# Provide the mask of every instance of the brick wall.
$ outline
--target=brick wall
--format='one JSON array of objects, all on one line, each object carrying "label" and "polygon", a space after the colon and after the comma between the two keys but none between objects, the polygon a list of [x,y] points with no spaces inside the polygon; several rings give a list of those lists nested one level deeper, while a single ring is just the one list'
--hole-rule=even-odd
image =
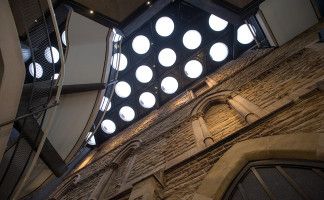
[{"label": "brick wall", "polygon": [[[319,24],[296,38],[292,41],[277,49],[251,50],[238,59],[227,64],[209,77],[215,81],[216,85],[200,97],[193,99],[189,92],[185,92],[153,113],[128,128],[111,140],[102,145],[94,157],[94,161],[84,168],[76,172],[81,175],[81,180],[72,190],[66,191],[65,199],[86,199],[94,189],[103,173],[107,170],[107,166],[130,139],[138,139],[142,141],[142,145],[135,153],[135,160],[130,169],[125,185],[112,189],[111,196],[121,193],[116,199],[127,199],[134,183],[153,173],[163,171],[164,187],[159,195],[163,199],[190,199],[202,180],[208,172],[211,167],[233,144],[246,139],[279,134],[324,132],[324,96],[322,91],[315,90],[299,98],[289,101],[303,87],[314,85],[315,82],[324,78],[324,45],[316,42],[318,29],[324,26],[323,24]],[[216,104],[210,108],[203,117],[214,140],[215,144],[205,149],[197,149],[197,140],[192,128],[192,119],[191,112],[195,105],[207,95],[216,91],[233,91],[257,105],[268,114],[253,124],[246,123],[238,113],[226,104]],[[125,173],[114,172],[113,177],[117,180],[124,179]],[[228,135],[236,135],[229,139]],[[114,182],[111,187],[116,187]]]}]

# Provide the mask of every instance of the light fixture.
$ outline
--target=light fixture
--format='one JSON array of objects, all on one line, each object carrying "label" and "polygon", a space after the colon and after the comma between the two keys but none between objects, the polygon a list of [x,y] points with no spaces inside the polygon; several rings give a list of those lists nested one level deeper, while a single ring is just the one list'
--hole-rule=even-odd
[{"label": "light fixture", "polygon": [[135,112],[134,111],[131,107],[127,106],[125,106],[121,108],[119,112],[119,115],[121,119],[127,122],[129,122],[133,120],[135,116]]},{"label": "light fixture", "polygon": [[228,52],[228,48],[224,43],[218,42],[219,43],[215,43],[210,49],[209,53],[211,57],[214,61],[219,62],[223,61],[228,55],[229,51]]},{"label": "light fixture", "polygon": [[61,37],[62,43],[66,46],[67,46],[66,37],[66,31],[63,31]]},{"label": "light fixture", "polygon": [[23,58],[23,61],[26,62],[30,59],[31,55],[31,53],[30,48],[26,45],[21,43],[21,50]]},{"label": "light fixture", "polygon": [[[118,71],[122,71],[126,68],[128,63],[127,59],[125,55],[121,53],[116,53],[113,55],[112,62],[112,66],[116,71],[118,68]],[[118,66],[118,60],[119,62],[119,69]]]},{"label": "light fixture", "polygon": [[253,34],[252,36],[251,29],[255,35],[255,28],[251,25],[249,23],[249,27],[248,28],[247,24],[244,24],[240,26],[237,31],[237,40],[242,44],[247,44],[251,43],[254,39]]},{"label": "light fixture", "polygon": [[152,79],[153,75],[153,71],[148,66],[144,65],[143,65],[139,67],[138,67],[135,73],[136,78],[139,82],[143,83],[147,83]]},{"label": "light fixture", "polygon": [[90,10],[89,13],[92,14],[95,12],[92,10]]},{"label": "light fixture", "polygon": [[[103,97],[100,107],[101,112],[102,111],[105,111],[106,107],[107,107],[107,110],[108,112],[111,108],[111,101],[110,103],[108,97]],[[107,104],[108,104],[108,108],[107,105]],[[109,102],[109,105],[108,103]]]},{"label": "light fixture", "polygon": [[172,66],[176,61],[176,54],[173,50],[169,48],[166,48],[161,50],[158,56],[159,63],[163,66],[168,67]]},{"label": "light fixture", "polygon": [[101,124],[101,128],[105,133],[110,134],[114,133],[116,129],[116,126],[114,122],[110,120],[106,119],[107,120],[103,120]]},{"label": "light fixture", "polygon": [[210,26],[212,30],[217,31],[221,31],[225,29],[227,27],[228,23],[226,20],[224,20],[221,18],[215,15],[211,14],[209,18],[209,26]]},{"label": "light fixture", "polygon": [[154,95],[152,93],[148,92],[145,92],[141,94],[139,98],[139,102],[141,105],[142,106],[145,108],[151,108],[155,105],[156,99]]},{"label": "light fixture", "polygon": [[203,66],[202,65],[199,61],[195,60],[190,60],[190,61],[186,63],[184,70],[186,75],[190,78],[196,78],[200,76],[203,70]]},{"label": "light fixture", "polygon": [[59,73],[55,73],[53,78],[55,79],[53,80],[57,80],[59,76]]},{"label": "light fixture", "polygon": [[94,137],[94,135],[92,135],[92,132],[88,132],[87,136],[86,137],[86,141],[89,141],[87,142],[88,144],[94,146],[92,145],[96,145],[96,141]]},{"label": "light fixture", "polygon": [[132,43],[132,47],[135,52],[139,54],[143,54],[147,53],[150,47],[150,43],[149,39],[146,36],[140,35],[138,36],[137,36],[133,39]]},{"label": "light fixture", "polygon": [[163,37],[167,37],[167,36],[171,35],[174,30],[174,23],[172,19],[168,17],[165,16],[158,19],[155,25],[155,29],[158,34]]},{"label": "light fixture", "polygon": [[43,75],[43,70],[42,66],[38,63],[37,64],[36,61],[34,66],[34,63],[30,63],[29,66],[29,73],[32,74],[30,75],[34,77],[35,74],[33,73],[35,73],[34,68],[35,67],[36,71],[36,78],[41,78]]},{"label": "light fixture", "polygon": [[173,94],[178,88],[178,81],[173,77],[166,77],[162,80],[161,85],[161,87],[163,91],[167,94]]},{"label": "light fixture", "polygon": [[[59,57],[59,53],[58,50],[54,47],[47,47],[44,52],[44,55],[46,59],[49,63],[54,63],[52,62],[56,63],[58,62],[60,55]],[[53,55],[53,60],[52,57],[52,53]]]},{"label": "light fixture", "polygon": [[122,98],[124,98],[128,97],[131,93],[131,89],[130,85],[126,82],[125,81],[121,81],[117,83],[115,87],[115,91],[118,96]]},{"label": "light fixture", "polygon": [[190,30],[186,32],[183,37],[183,43],[186,48],[192,50],[198,48],[200,46],[202,39],[202,38],[199,32],[195,30]]}]

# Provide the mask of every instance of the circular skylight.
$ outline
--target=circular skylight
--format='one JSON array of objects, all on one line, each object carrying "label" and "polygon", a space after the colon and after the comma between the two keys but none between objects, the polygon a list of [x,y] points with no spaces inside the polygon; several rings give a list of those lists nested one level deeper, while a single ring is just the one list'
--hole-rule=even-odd
[{"label": "circular skylight", "polygon": [[[111,101],[110,103],[108,97],[103,97],[100,107],[101,112],[102,111],[105,111],[106,107],[107,107],[107,110],[108,112],[111,108]],[[108,108],[107,105],[107,104],[108,104]],[[109,102],[109,105],[108,103]]]},{"label": "circular skylight", "polygon": [[173,65],[176,61],[176,54],[173,50],[169,48],[166,48],[161,50],[158,56],[158,59],[161,65],[167,67],[169,67]]},{"label": "circular skylight", "polygon": [[167,77],[163,79],[161,83],[161,87],[164,92],[168,94],[172,94],[177,91],[178,87],[178,82],[175,78],[171,77]]},{"label": "circular skylight", "polygon": [[31,56],[31,52],[29,47],[27,45],[21,44],[21,50],[24,62],[28,61],[29,60]]},{"label": "circular skylight", "polygon": [[150,46],[150,42],[148,38],[142,35],[139,35],[134,38],[132,43],[132,47],[135,52],[139,54],[144,54],[149,51]]},{"label": "circular skylight", "polygon": [[101,124],[101,128],[105,133],[110,134],[114,133],[116,129],[116,126],[114,122],[110,120],[106,119],[107,120],[103,120]]},{"label": "circular skylight", "polygon": [[209,21],[209,26],[215,31],[221,31],[225,29],[227,27],[228,23],[226,20],[224,20],[221,18],[217,16],[212,14],[211,16],[210,14]]},{"label": "circular skylight", "polygon": [[57,80],[59,77],[59,73],[55,73],[53,78],[55,79],[53,80]]},{"label": "circular skylight", "polygon": [[43,70],[42,66],[38,63],[36,63],[36,61],[34,66],[34,63],[30,63],[29,68],[29,73],[32,74],[30,75],[34,77],[34,72],[35,74],[34,67],[35,67],[36,71],[36,78],[41,78],[43,75]]},{"label": "circular skylight", "polygon": [[202,65],[199,61],[195,60],[192,60],[188,62],[187,63],[185,66],[184,70],[186,75],[190,78],[196,78],[200,76],[203,70],[203,66]]},{"label": "circular skylight", "polygon": [[186,48],[192,50],[198,48],[200,46],[202,39],[202,38],[199,32],[195,30],[190,30],[186,32],[183,37],[183,43]]},{"label": "circular skylight", "polygon": [[[112,66],[116,71],[118,68],[118,71],[122,71],[126,68],[128,63],[127,59],[125,55],[121,53],[115,53],[112,58]],[[118,60],[119,62],[119,69],[118,66]]]},{"label": "circular skylight", "polygon": [[148,66],[144,65],[143,65],[139,67],[138,67],[136,71],[135,75],[138,81],[142,83],[147,83],[152,79],[153,75],[153,71]]},{"label": "circular skylight", "polygon": [[122,98],[124,98],[128,97],[131,93],[131,89],[130,85],[126,82],[125,81],[121,81],[117,83],[115,87],[115,91],[118,96]]},{"label": "circular skylight", "polygon": [[89,132],[86,137],[86,141],[87,140],[89,145],[96,145],[96,141],[94,137],[94,135],[92,135],[92,132]]},{"label": "circular skylight", "polygon": [[[59,54],[58,50],[54,47],[47,47],[45,50],[44,55],[46,59],[49,63],[57,63],[59,59]],[[52,53],[53,55],[53,61],[52,58]]]},{"label": "circular skylight", "polygon": [[66,46],[67,46],[66,37],[66,31],[63,31],[61,37],[62,43]]},{"label": "circular skylight", "polygon": [[142,106],[145,108],[151,108],[155,105],[156,99],[154,95],[152,93],[148,92],[145,92],[141,94],[139,98],[139,102],[141,105]]},{"label": "circular skylight", "polygon": [[215,43],[210,49],[209,53],[211,57],[214,61],[220,62],[224,60],[228,55],[229,51],[228,53],[228,48],[224,43],[218,42],[219,43]]},{"label": "circular skylight", "polygon": [[158,34],[163,37],[167,37],[167,36],[171,35],[174,30],[174,23],[172,19],[168,17],[165,16],[158,19],[155,25],[155,29]]},{"label": "circular skylight", "polygon": [[127,106],[125,106],[121,108],[119,112],[119,117],[120,115],[121,119],[128,122],[133,120],[135,116],[135,112],[134,111],[131,107]]},{"label": "circular skylight", "polygon": [[[254,39],[253,34],[252,36],[251,29],[254,33],[255,35],[255,28],[251,25],[249,23],[249,27],[245,24],[244,24],[240,26],[237,31],[237,40],[242,44],[247,44],[251,43]],[[250,26],[251,30],[249,29]]]}]

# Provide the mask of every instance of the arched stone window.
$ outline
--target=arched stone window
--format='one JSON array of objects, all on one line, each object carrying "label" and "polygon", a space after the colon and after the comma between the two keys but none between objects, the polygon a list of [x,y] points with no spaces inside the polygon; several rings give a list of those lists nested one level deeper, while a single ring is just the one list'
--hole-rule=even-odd
[{"label": "arched stone window", "polygon": [[221,91],[209,95],[201,99],[192,110],[191,115],[193,118],[192,126],[197,140],[198,146],[202,147],[210,145],[217,141],[219,141],[238,130],[244,126],[248,124],[252,123],[257,120],[265,114],[260,108],[248,100],[242,97],[234,92],[230,91]]},{"label": "arched stone window", "polygon": [[125,186],[127,179],[133,164],[136,158],[136,150],[140,147],[142,142],[139,140],[134,140],[127,143],[124,147],[107,166],[108,168],[104,175],[101,178],[99,182],[96,186],[93,192],[91,193],[90,200],[106,199],[115,195],[120,191],[124,189],[123,186]]},{"label": "arched stone window", "polygon": [[270,136],[254,139],[246,140],[236,144],[233,146],[216,162],[202,182],[195,194],[193,200],[218,200],[224,198],[225,192],[230,190],[229,188],[235,179],[249,162],[257,160],[268,160],[272,159],[287,160],[305,160],[318,162],[319,161],[324,162],[324,135],[317,133],[313,134],[309,133],[305,133],[301,134],[294,134]]}]

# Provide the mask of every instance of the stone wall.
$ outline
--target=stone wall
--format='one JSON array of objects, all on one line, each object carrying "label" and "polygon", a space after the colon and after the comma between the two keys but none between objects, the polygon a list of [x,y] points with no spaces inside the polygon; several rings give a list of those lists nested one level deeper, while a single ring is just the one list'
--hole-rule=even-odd
[{"label": "stone wall", "polygon": [[[82,169],[70,175],[79,174],[81,177],[75,185],[64,191],[59,191],[55,193],[62,193],[63,199],[88,199],[94,192],[103,176],[108,171],[113,172],[108,182],[104,182],[106,191],[102,191],[106,196],[115,199],[140,199],[145,197],[134,197],[132,189],[136,184],[149,177],[153,176],[160,188],[154,195],[156,199],[190,199],[211,167],[233,144],[247,139],[273,135],[297,133],[324,133],[324,99],[323,86],[319,86],[324,79],[324,43],[317,43],[317,31],[324,26],[323,24],[319,24],[283,46],[275,49],[250,50],[238,59],[227,64],[207,78],[208,87],[204,93],[195,98],[190,91],[185,92],[153,113],[133,125],[114,138],[108,141],[99,148],[91,163]],[[116,169],[110,166],[129,141],[136,139],[141,142],[139,148],[131,151],[131,155],[124,158],[117,164]],[[227,91],[222,102],[214,101],[201,113],[193,113],[194,108],[211,94],[216,94],[223,91]],[[238,95],[244,102],[239,102],[235,105],[229,101]],[[200,127],[196,128],[194,122],[201,118]],[[211,143],[206,144],[205,138],[210,138]],[[250,120],[246,117],[251,114],[255,115]]]}]

